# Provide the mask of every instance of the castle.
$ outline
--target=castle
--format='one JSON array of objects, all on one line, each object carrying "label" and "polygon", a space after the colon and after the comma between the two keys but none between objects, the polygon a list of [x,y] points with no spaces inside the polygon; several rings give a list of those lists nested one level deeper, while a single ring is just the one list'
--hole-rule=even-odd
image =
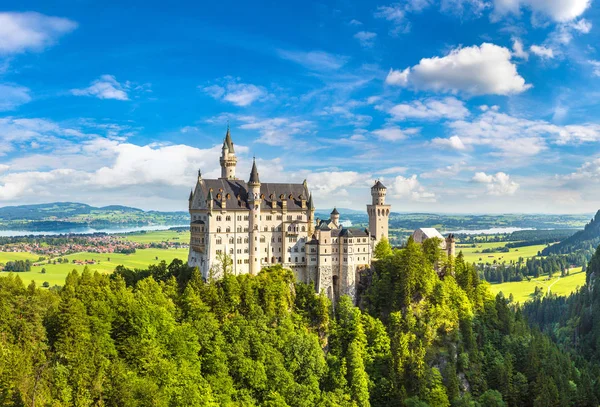
[{"label": "castle", "polygon": [[235,274],[258,274],[262,267],[275,264],[281,264],[295,273],[299,281],[314,282],[317,292],[324,291],[333,300],[344,294],[355,297],[359,272],[370,267],[373,249],[377,241],[388,234],[388,220],[391,206],[385,204],[386,188],[380,181],[371,187],[372,203],[367,206],[369,217],[369,229],[344,228],[340,223],[338,210],[334,209],[329,220],[315,220],[315,206],[307,183],[271,183],[261,182],[255,161],[247,182],[236,177],[237,159],[229,128],[223,144],[220,160],[222,176],[218,179],[204,179],[199,171],[197,183],[189,198],[190,226],[191,233],[188,265],[198,267],[204,277],[220,278],[226,256],[232,260],[231,270]]},{"label": "castle", "polygon": [[[343,294],[355,299],[360,273],[371,266],[375,244],[383,237],[388,237],[388,223],[391,206],[385,204],[387,188],[378,180],[371,188],[372,203],[366,206],[370,224],[367,229],[345,228],[340,223],[338,210],[333,209],[328,220],[315,219],[315,206],[306,181],[298,184],[261,182],[255,160],[247,182],[236,177],[237,157],[228,127],[220,156],[221,174],[220,179],[204,179],[199,171],[197,182],[189,197],[190,227],[191,234],[188,264],[193,267],[198,267],[204,278],[220,278],[225,268],[236,274],[258,274],[262,267],[279,264],[292,270],[299,281],[314,283],[317,292],[324,291],[328,297],[335,301]],[[450,240],[444,240],[444,250],[450,244]]]}]

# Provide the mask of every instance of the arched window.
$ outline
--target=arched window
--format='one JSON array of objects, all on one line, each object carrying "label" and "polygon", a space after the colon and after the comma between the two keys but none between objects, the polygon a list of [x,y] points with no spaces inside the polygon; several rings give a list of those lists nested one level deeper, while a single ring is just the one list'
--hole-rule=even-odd
[{"label": "arched window", "polygon": [[217,227],[216,231],[217,233],[221,233],[221,228],[219,227]]},{"label": "arched window", "polygon": [[222,240],[221,238],[217,238],[216,240],[216,244],[218,245],[222,244]]},{"label": "arched window", "polygon": [[242,243],[242,238],[241,237],[237,239],[237,243],[240,244]]},{"label": "arched window", "polygon": [[306,231],[306,227],[304,226],[303,225],[301,229],[303,233],[304,232]]},{"label": "arched window", "polygon": [[231,230],[231,228],[230,227],[226,227],[226,231],[228,234]]},{"label": "arched window", "polygon": [[221,216],[217,216],[216,219],[217,221],[221,221],[222,219],[222,217]]},{"label": "arched window", "polygon": [[231,216],[226,216],[226,221],[231,221]]}]

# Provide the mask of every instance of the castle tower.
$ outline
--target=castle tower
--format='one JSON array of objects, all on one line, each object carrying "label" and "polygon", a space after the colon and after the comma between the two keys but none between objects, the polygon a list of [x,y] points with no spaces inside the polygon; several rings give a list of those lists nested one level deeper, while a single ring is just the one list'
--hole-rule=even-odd
[{"label": "castle tower", "polygon": [[312,194],[309,194],[309,199],[307,204],[308,212],[308,234],[309,238],[314,232],[315,222],[314,213],[315,215],[315,209],[313,201]]},{"label": "castle tower", "polygon": [[389,215],[391,206],[385,204],[385,200],[387,189],[378,179],[371,189],[372,200],[372,204],[367,206],[367,210],[369,218],[369,231],[371,236],[375,237],[376,243],[383,237],[388,238]]},{"label": "castle tower", "polygon": [[455,255],[455,239],[454,234],[450,234],[445,238],[446,244],[446,250],[449,257],[451,256],[454,257]]},{"label": "castle tower", "polygon": [[339,211],[338,213],[337,208],[334,207],[334,208],[330,215],[331,215],[330,218],[334,225],[339,228]]},{"label": "castle tower", "polygon": [[231,139],[229,126],[228,124],[226,135],[223,143],[222,152],[220,159],[221,170],[221,179],[236,179],[235,173],[236,171],[237,157],[235,156],[234,145]]},{"label": "castle tower", "polygon": [[248,184],[248,206],[250,210],[249,218],[250,240],[250,251],[249,255],[250,269],[250,274],[255,275],[261,270],[260,261],[263,255],[261,251],[260,237],[261,223],[261,201],[260,186],[261,186],[255,160],[254,160]]}]

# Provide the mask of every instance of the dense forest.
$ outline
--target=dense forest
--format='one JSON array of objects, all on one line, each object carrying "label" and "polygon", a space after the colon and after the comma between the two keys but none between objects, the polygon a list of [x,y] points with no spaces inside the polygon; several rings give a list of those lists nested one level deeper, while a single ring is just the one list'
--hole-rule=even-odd
[{"label": "dense forest", "polygon": [[555,245],[549,246],[542,251],[542,255],[559,254],[571,254],[579,252],[586,254],[589,259],[600,243],[600,209],[591,220],[584,228],[584,230],[578,232],[566,239]]},{"label": "dense forest", "polygon": [[348,297],[342,297],[335,308],[324,295],[315,295],[313,286],[295,282],[293,273],[280,267],[265,268],[258,276],[227,274],[221,281],[203,281],[198,273],[177,260],[137,271],[120,267],[111,275],[71,272],[62,288],[47,290],[24,284],[16,274],[0,278],[0,404],[8,406],[259,406],[596,406],[600,395],[596,372],[583,361],[562,352],[545,335],[528,327],[521,313],[502,296],[492,297],[472,266],[465,263],[460,255],[451,263],[443,265],[444,275],[438,276],[432,265],[444,262],[436,244],[417,245],[411,240],[404,249],[393,250],[388,246],[377,247],[380,259],[372,276],[373,282],[361,300],[361,308],[354,306]]}]

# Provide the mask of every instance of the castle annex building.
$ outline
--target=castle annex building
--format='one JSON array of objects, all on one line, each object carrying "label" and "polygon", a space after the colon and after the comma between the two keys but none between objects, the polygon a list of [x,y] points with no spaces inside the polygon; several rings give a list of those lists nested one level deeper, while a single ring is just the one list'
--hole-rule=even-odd
[{"label": "castle annex building", "polygon": [[328,220],[315,220],[315,207],[307,182],[296,184],[262,182],[255,161],[247,181],[237,178],[235,148],[228,128],[223,145],[220,160],[222,176],[218,179],[204,179],[199,171],[197,183],[189,198],[189,204],[191,236],[188,264],[193,267],[198,267],[204,277],[219,278],[223,270],[223,262],[230,258],[232,262],[231,269],[234,274],[257,273],[265,266],[279,264],[294,271],[299,281],[313,281],[318,292],[323,291],[334,300],[345,294],[355,298],[359,273],[370,266],[374,246],[383,237],[387,238],[390,206],[385,204],[386,188],[379,180],[371,188],[372,202],[367,206],[369,229],[344,228],[340,223],[338,210],[334,209]]}]

